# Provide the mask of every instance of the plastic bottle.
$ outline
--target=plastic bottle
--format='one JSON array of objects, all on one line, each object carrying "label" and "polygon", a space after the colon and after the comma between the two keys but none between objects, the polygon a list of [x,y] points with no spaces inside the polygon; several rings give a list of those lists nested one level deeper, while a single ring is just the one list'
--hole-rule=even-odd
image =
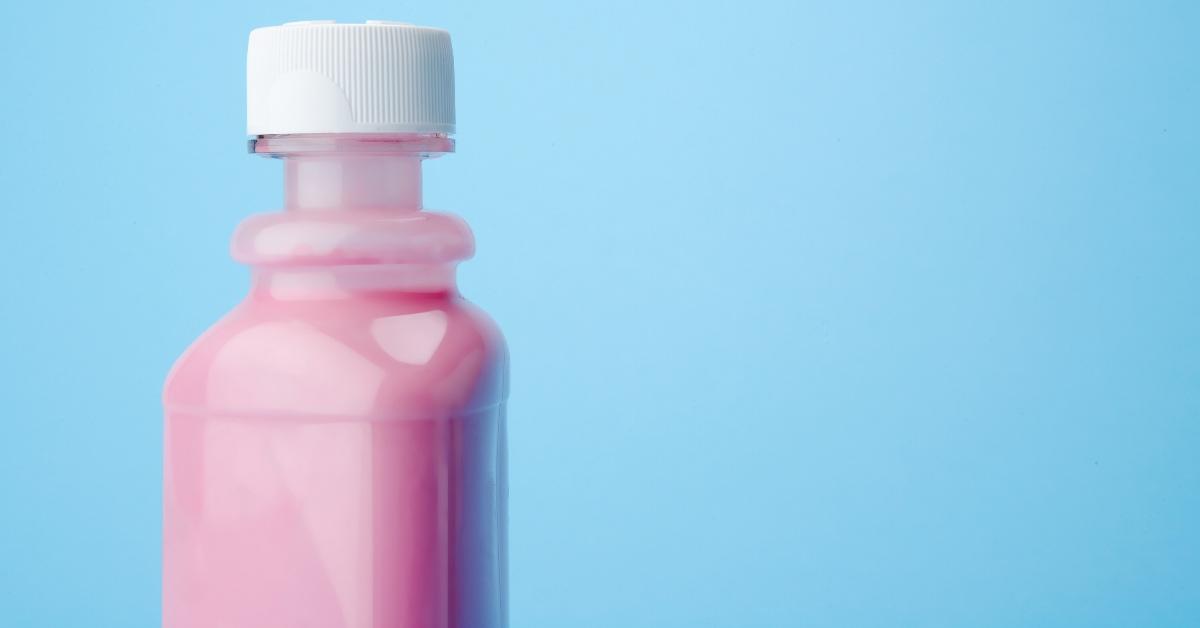
[{"label": "plastic bottle", "polygon": [[285,210],[251,217],[237,229],[232,255],[253,270],[249,295],[187,350],[174,367],[165,386],[163,624],[166,628],[489,628],[507,625],[505,436],[506,350],[494,323],[457,293],[454,267],[473,253],[472,237],[460,218],[421,210],[421,160],[453,151],[453,68],[447,32],[397,23],[303,22],[253,30],[247,59],[250,151],[284,161]]}]

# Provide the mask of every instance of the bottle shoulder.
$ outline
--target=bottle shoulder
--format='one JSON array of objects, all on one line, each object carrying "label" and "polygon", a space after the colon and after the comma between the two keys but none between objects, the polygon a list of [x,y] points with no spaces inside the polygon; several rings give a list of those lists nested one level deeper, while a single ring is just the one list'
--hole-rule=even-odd
[{"label": "bottle shoulder", "polygon": [[392,297],[300,302],[283,302],[247,299],[203,334],[179,359],[165,382],[164,401],[169,410],[243,415],[306,416],[333,418],[426,418],[459,413],[500,403],[507,394],[507,349],[496,324],[481,310],[459,297]]}]

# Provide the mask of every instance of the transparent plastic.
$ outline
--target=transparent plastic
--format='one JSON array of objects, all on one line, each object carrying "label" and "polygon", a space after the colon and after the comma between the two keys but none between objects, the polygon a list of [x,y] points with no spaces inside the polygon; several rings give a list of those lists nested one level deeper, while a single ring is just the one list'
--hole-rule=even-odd
[{"label": "transparent plastic", "polygon": [[233,237],[232,255],[253,269],[248,297],[186,350],[169,375],[165,389],[163,626],[173,628],[487,628],[507,626],[505,405],[508,359],[502,337],[489,318],[458,295],[454,266],[473,253],[471,233],[460,218],[421,210],[420,161],[454,148],[444,135],[365,135],[266,136],[251,141],[251,151],[284,160],[285,211],[248,218]]}]

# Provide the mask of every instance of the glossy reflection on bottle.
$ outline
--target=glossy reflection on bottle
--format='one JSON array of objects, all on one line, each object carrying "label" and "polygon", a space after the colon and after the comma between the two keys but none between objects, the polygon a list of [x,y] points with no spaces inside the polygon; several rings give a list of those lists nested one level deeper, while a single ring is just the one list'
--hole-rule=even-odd
[{"label": "glossy reflection on bottle", "polygon": [[506,626],[505,400],[507,385],[506,349],[494,323],[457,293],[454,266],[474,252],[471,236],[461,219],[420,209],[420,160],[452,150],[452,141],[442,134],[264,135],[251,144],[255,152],[281,158],[285,164],[285,211],[248,218],[234,236],[233,256],[252,268],[252,286],[245,300],[193,344],[176,364],[166,384],[163,597],[163,625],[170,628],[485,628]]}]

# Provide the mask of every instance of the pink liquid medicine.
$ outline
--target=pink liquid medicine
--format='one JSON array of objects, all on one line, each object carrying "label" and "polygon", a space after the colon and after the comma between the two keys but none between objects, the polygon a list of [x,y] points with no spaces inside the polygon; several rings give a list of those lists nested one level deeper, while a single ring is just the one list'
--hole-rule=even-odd
[{"label": "pink liquid medicine", "polygon": [[249,296],[191,346],[174,366],[165,386],[163,581],[163,625],[167,628],[497,628],[507,626],[505,408],[508,355],[495,324],[457,293],[455,265],[473,254],[472,235],[460,218],[421,210],[421,161],[453,150],[453,74],[449,38],[442,30],[390,23],[344,24],[305,22],[254,30],[247,63],[251,151],[283,160],[285,210],[246,219],[233,238],[232,255],[253,270]]}]

